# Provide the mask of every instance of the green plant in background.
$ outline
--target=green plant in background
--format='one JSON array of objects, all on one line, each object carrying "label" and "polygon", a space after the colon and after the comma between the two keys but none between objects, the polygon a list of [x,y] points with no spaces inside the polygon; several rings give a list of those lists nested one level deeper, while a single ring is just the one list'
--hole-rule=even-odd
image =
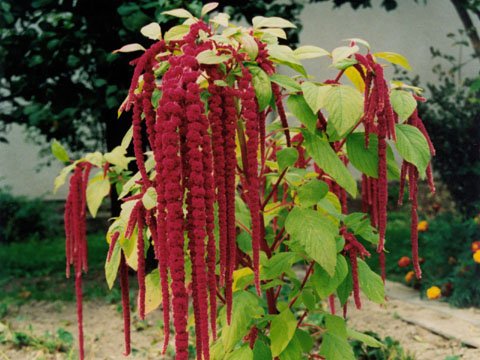
[{"label": "green plant in background", "polygon": [[353,341],[352,345],[356,360],[414,360],[415,358],[403,349],[399,342],[389,337],[383,339],[377,334],[373,332],[368,331],[365,333],[383,344],[383,347],[372,347],[367,344],[357,340]]},{"label": "green plant in background", "polygon": [[[65,218],[67,265],[73,265],[76,286],[80,355],[83,359],[82,274],[87,268],[85,222],[87,208],[94,217],[113,180],[123,202],[121,215],[114,219],[106,236],[109,243],[105,272],[110,288],[119,273],[124,314],[125,353],[130,353],[130,317],[128,269],[136,270],[139,289],[137,303],[140,318],[162,305],[165,337],[164,353],[167,349],[171,314],[175,336],[175,358],[186,360],[193,349],[198,359],[244,359],[297,358],[310,354],[334,360],[355,358],[348,339],[359,339],[373,346],[382,346],[377,340],[348,328],[343,318],[336,315],[334,299],[338,297],[343,307],[352,293],[356,307],[361,308],[360,289],[372,302],[385,303],[383,281],[364,261],[371,251],[378,252],[383,266],[387,217],[388,179],[400,178],[410,189],[413,260],[419,277],[417,246],[417,180],[428,176],[431,153],[429,138],[416,111],[417,89],[395,81],[390,87],[382,71],[391,62],[410,69],[408,61],[398,53],[371,52],[368,42],[356,38],[330,52],[314,46],[302,46],[295,50],[278,42],[294,24],[282,18],[253,17],[253,27],[248,29],[231,24],[227,13],[208,15],[219,4],[213,3],[204,5],[199,19],[183,8],[168,11],[163,14],[183,19],[183,23],[163,32],[156,22],[143,27],[141,33],[155,42],[146,49],[138,43],[123,46],[118,52],[143,51],[137,60],[129,93],[118,112],[133,108],[132,126],[118,146],[108,153],[93,152],[73,161],[57,141],[52,144],[53,152],[66,166],[54,183],[57,188],[70,179]],[[317,82],[307,74],[300,60],[328,56],[339,73],[332,79]],[[350,162],[363,174],[362,189],[363,212],[348,212],[346,196],[357,197],[357,184],[345,165]],[[145,253],[151,246],[158,264],[153,272],[145,266]],[[279,64],[299,73],[294,79],[276,72]],[[401,175],[393,156],[392,145],[405,160]],[[133,159],[139,171],[130,177],[123,174]],[[187,337],[191,325],[195,330],[194,348]],[[298,122],[298,126],[291,125],[284,105]],[[125,156],[132,142],[135,157]],[[266,120],[271,113],[279,116],[271,123]],[[314,347],[314,340],[322,342],[319,349]],[[348,78],[354,86],[342,83]],[[193,324],[186,321],[193,314]]]}]

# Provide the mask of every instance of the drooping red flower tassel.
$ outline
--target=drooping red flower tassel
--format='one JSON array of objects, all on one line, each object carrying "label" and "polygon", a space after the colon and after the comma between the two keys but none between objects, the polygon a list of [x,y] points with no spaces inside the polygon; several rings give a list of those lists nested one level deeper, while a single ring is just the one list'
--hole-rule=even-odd
[{"label": "drooping red flower tassel", "polygon": [[122,251],[121,255],[120,268],[120,280],[122,299],[122,306],[124,325],[123,332],[124,330],[124,336],[125,348],[124,355],[127,356],[130,354],[131,350],[130,327],[130,306],[129,291],[128,268],[124,255]]},{"label": "drooping red flower tassel", "polygon": [[139,316],[142,321],[145,317],[145,294],[146,290],[145,279],[145,258],[144,251],[145,247],[144,240],[144,211],[143,207],[140,207],[137,216],[138,235],[137,238],[137,259],[138,263],[137,276],[138,284],[139,288],[138,301]]}]

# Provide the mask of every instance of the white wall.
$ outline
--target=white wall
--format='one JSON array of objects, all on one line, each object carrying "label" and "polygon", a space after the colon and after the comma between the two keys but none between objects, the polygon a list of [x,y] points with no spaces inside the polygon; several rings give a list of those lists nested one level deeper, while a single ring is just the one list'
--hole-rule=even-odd
[{"label": "white wall", "polygon": [[[451,47],[451,40],[446,38],[447,33],[456,31],[463,26],[449,0],[429,0],[425,6],[422,0],[417,4],[412,0],[399,0],[399,6],[395,11],[387,12],[379,6],[381,0],[373,0],[373,8],[354,11],[348,4],[334,10],[331,2],[306,5],[301,17],[304,27],[300,37],[302,44],[312,44],[330,50],[344,43],[342,39],[358,37],[369,41],[374,51],[394,51],[405,55],[410,61],[415,73],[421,74],[422,81],[435,81],[435,76],[431,73],[432,63],[429,47],[433,46],[451,54],[458,51]],[[15,126],[9,136],[10,144],[0,144],[0,185],[7,184],[13,187],[13,193],[33,196],[46,195],[53,198],[51,192],[53,181],[59,170],[60,166],[53,166],[37,173],[34,169],[38,161],[38,148],[30,143],[27,143],[20,127]],[[307,71],[315,75],[318,80],[328,79],[332,75],[324,71],[329,64],[326,58],[306,61]],[[478,74],[478,62],[472,62],[464,74]],[[55,197],[63,197],[66,192],[60,191]]]}]

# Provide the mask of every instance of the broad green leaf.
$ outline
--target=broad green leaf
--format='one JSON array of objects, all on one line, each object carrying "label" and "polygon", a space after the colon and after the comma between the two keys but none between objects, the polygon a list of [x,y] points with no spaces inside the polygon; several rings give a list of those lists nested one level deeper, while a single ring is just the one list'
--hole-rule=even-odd
[{"label": "broad green leaf", "polygon": [[346,338],[334,334],[327,331],[327,332],[323,334],[322,341],[319,354],[323,356],[325,359],[332,360],[355,360],[354,354],[350,344]]},{"label": "broad green leaf", "polygon": [[55,178],[54,183],[54,187],[53,192],[56,193],[56,192],[66,181],[66,179],[70,172],[75,168],[75,164],[71,164],[62,169],[57,177]]},{"label": "broad green leaf", "polygon": [[108,195],[110,191],[110,184],[108,178],[103,176],[103,170],[100,170],[94,177],[89,180],[86,191],[86,200],[89,211],[91,213],[92,217],[96,217],[97,212],[102,202],[104,197]]},{"label": "broad green leaf", "polygon": [[142,35],[143,35],[148,38],[154,40],[160,40],[162,35],[161,34],[161,28],[159,24],[155,22],[153,22],[149,24],[142,27],[140,31]]},{"label": "broad green leaf", "polygon": [[392,90],[390,93],[390,99],[393,109],[397,114],[402,122],[408,119],[413,113],[417,106],[417,103],[413,96],[410,92],[402,90]]},{"label": "broad green leaf", "polygon": [[305,147],[308,153],[319,167],[329,175],[354,198],[357,192],[357,186],[356,181],[332,148],[327,140],[316,134],[313,134],[307,131],[303,131],[304,141]]},{"label": "broad green leaf", "polygon": [[360,236],[364,239],[374,244],[378,244],[379,240],[379,236],[375,228],[371,226],[368,214],[355,212],[348,215],[344,219],[344,223],[355,235]]},{"label": "broad green leaf", "polygon": [[370,269],[366,262],[358,258],[358,271],[360,287],[362,291],[367,297],[370,300],[377,303],[383,304],[385,301],[384,285],[380,276],[376,273]]},{"label": "broad green leaf", "polygon": [[430,162],[431,156],[427,141],[422,133],[415,126],[404,124],[398,124],[396,127],[396,137],[397,135],[396,147],[399,154],[407,161],[415,165],[421,175],[424,174],[429,162]]},{"label": "broad green leaf", "polygon": [[[285,31],[283,29],[279,28],[262,28],[262,29],[255,31],[255,36],[259,31],[259,33],[263,33],[262,40],[266,42],[267,42],[265,38],[265,34],[272,35],[277,38],[286,39],[287,39],[287,35]],[[275,41],[278,42],[278,41],[279,40]]]},{"label": "broad green leaf", "polygon": [[221,337],[221,340],[223,344],[225,353],[229,353],[235,346],[249,331],[250,325],[255,318],[263,315],[264,311],[260,305],[257,297],[251,293],[246,291],[239,291],[234,294],[233,301],[233,307],[236,311],[233,311],[230,325],[227,325],[226,316],[226,307],[221,308],[220,316],[223,326]]},{"label": "broad green leaf", "polygon": [[304,352],[309,354],[313,347],[313,340],[311,335],[306,331],[297,328],[296,333],[295,331],[295,336],[299,341],[302,347],[303,351]]},{"label": "broad green leaf", "polygon": [[201,14],[202,17],[208,13],[212,11],[216,8],[218,7],[219,3],[217,2],[211,2],[206,4],[202,7]]},{"label": "broad green leaf", "polygon": [[249,66],[248,68],[252,76],[252,80],[257,100],[258,104],[259,111],[263,111],[270,103],[272,96],[272,90],[271,86],[270,79],[266,73],[260,67],[256,66]]},{"label": "broad green leaf", "polygon": [[89,153],[85,155],[85,160],[95,166],[101,168],[103,165],[103,154],[98,151],[97,151],[93,153]]},{"label": "broad green leaf", "polygon": [[196,57],[197,61],[201,64],[219,64],[229,60],[231,56],[227,54],[219,54],[214,50],[207,50],[200,52]]},{"label": "broad green leaf", "polygon": [[226,356],[224,360],[252,360],[254,359],[254,355],[248,344],[245,344],[231,353]]},{"label": "broad green leaf", "polygon": [[343,60],[354,54],[359,51],[359,47],[357,46],[351,46],[353,47],[347,46],[342,46],[334,49],[331,54],[332,56],[332,60],[333,64],[335,64],[342,60]]},{"label": "broad green leaf", "polygon": [[285,148],[277,152],[276,157],[277,155],[277,160],[279,167],[279,171],[283,171],[286,167],[293,166],[297,160],[299,155],[297,149],[295,148],[289,147],[291,148]]},{"label": "broad green leaf", "polygon": [[326,95],[325,100],[325,109],[329,112],[328,121],[328,126],[333,126],[337,133],[341,137],[348,133],[349,130],[355,126],[360,119],[363,113],[363,97],[359,91],[352,87],[343,85],[332,86]]},{"label": "broad green leaf", "polygon": [[270,336],[271,343],[270,347],[272,352],[272,356],[275,357],[281,354],[288,344],[294,335],[297,323],[296,319],[292,312],[287,308],[279,314],[274,317],[271,323],[270,330]]},{"label": "broad green leaf", "polygon": [[312,258],[331,275],[334,275],[336,263],[336,246],[335,237],[338,232],[338,228],[331,222],[315,210],[295,207],[288,215],[285,222],[286,231],[290,234],[292,239],[300,244],[303,248],[308,256]]},{"label": "broad green leaf", "polygon": [[106,280],[108,285],[109,289],[112,289],[117,275],[120,263],[121,253],[121,248],[120,243],[121,242],[117,241],[114,246],[110,260],[106,259],[104,267]]},{"label": "broad green leaf", "polygon": [[142,198],[142,202],[146,210],[150,210],[154,208],[157,204],[157,195],[156,191],[154,187],[149,187],[145,192]]},{"label": "broad green leaf", "polygon": [[297,28],[294,24],[289,21],[279,17],[269,17],[257,16],[252,19],[253,28],[255,29],[266,28]]},{"label": "broad green leaf", "polygon": [[299,84],[294,80],[288,76],[280,74],[272,74],[270,77],[271,81],[281,86],[287,90],[288,91],[293,92],[297,92],[302,90]]},{"label": "broad green leaf", "polygon": [[118,52],[125,53],[139,51],[145,51],[146,49],[141,45],[137,43],[132,43],[134,44],[129,44],[125,45],[120,48],[113,51],[112,53],[120,53]]},{"label": "broad green leaf", "polygon": [[301,46],[294,50],[294,53],[297,59],[311,59],[325,56],[330,54],[329,52],[319,47],[315,46],[305,45],[307,46]]},{"label": "broad green leaf", "polygon": [[192,18],[193,16],[191,13],[184,9],[178,8],[179,9],[175,9],[162,12],[162,15],[169,15],[174,17],[183,18]]},{"label": "broad green leaf", "polygon": [[345,320],[341,317],[338,316],[327,314],[325,316],[325,325],[328,332],[335,334],[342,337],[347,337],[347,330],[345,322]]},{"label": "broad green leaf", "polygon": [[347,328],[347,333],[348,337],[353,339],[358,340],[370,347],[374,347],[376,348],[385,346],[382,343],[373,337],[363,333],[354,330],[349,328]]},{"label": "broad green leaf", "polygon": [[266,343],[259,339],[258,338],[254,346],[253,350],[254,360],[259,360],[272,359],[272,356],[270,348]]},{"label": "broad green leaf", "polygon": [[159,307],[162,301],[162,296],[160,282],[160,277],[158,269],[155,269],[145,277],[145,313],[147,314],[153,311]]},{"label": "broad green leaf", "polygon": [[331,276],[324,270],[320,266],[315,266],[315,270],[311,277],[311,280],[315,287],[315,289],[318,294],[320,298],[324,299],[335,292],[337,288],[345,279],[348,273],[348,266],[344,256],[339,254],[337,256],[337,261],[334,274]]},{"label": "broad green leaf", "polygon": [[365,149],[365,133],[361,132],[357,132],[349,135],[346,142],[348,157],[353,166],[363,173],[374,178],[378,178],[378,137],[373,134],[370,134],[369,139],[369,147]]},{"label": "broad green leaf", "polygon": [[220,25],[224,27],[228,27],[229,25],[229,23],[230,15],[229,15],[225,13],[218,13],[216,16],[211,19],[210,18],[210,22]]},{"label": "broad green leaf", "polygon": [[279,63],[288,66],[301,74],[305,77],[309,76],[308,75],[305,70],[300,61],[296,57],[293,51],[289,46],[283,45],[272,44],[267,46],[267,49],[270,57]]},{"label": "broad green leaf", "polygon": [[344,306],[350,295],[353,289],[353,284],[350,267],[349,272],[343,281],[339,285],[336,292],[340,302],[342,306]]},{"label": "broad green leaf", "polygon": [[[258,50],[258,45],[254,38],[250,35],[244,33],[237,37],[237,38],[242,45],[242,49],[248,54],[249,58],[253,61],[257,58],[259,49]],[[267,74],[267,78],[269,82],[268,76]],[[254,67],[256,66],[251,66]]]},{"label": "broad green leaf", "polygon": [[320,109],[325,106],[325,103],[329,90],[333,87],[329,85],[318,85],[311,82],[303,82],[301,86],[305,100],[310,107],[314,114],[317,114]]},{"label": "broad green leaf", "polygon": [[348,58],[341,60],[334,64],[334,67],[339,70],[345,70],[352,67],[353,65],[358,64],[358,61],[355,59],[351,58]]},{"label": "broad green leaf", "polygon": [[291,268],[291,266],[300,258],[295,253],[289,252],[279,252],[281,253],[274,254],[262,267],[260,276],[262,280],[267,280],[276,278],[281,276],[285,272]]},{"label": "broad green leaf", "polygon": [[71,161],[66,150],[57,140],[53,140],[53,141],[51,145],[51,151],[54,156],[60,161],[64,163]]},{"label": "broad green leaf", "polygon": [[235,292],[239,290],[241,290],[250,284],[253,283],[254,277],[254,273],[252,269],[248,267],[244,267],[234,271],[233,274],[233,280],[232,291]]},{"label": "broad green leaf", "polygon": [[372,54],[376,57],[381,58],[390,62],[391,63],[401,66],[407,70],[412,70],[411,66],[409,63],[408,59],[402,55],[394,52],[379,52]]},{"label": "broad green leaf", "polygon": [[305,207],[309,207],[316,204],[323,198],[327,195],[329,189],[328,185],[324,182],[317,179],[313,179],[298,188],[297,192],[299,201],[301,205]]},{"label": "broad green leaf", "polygon": [[105,154],[104,156],[105,160],[111,164],[118,166],[121,170],[123,170],[127,168],[129,163],[133,158],[129,158],[125,156],[126,154],[126,149],[120,146],[116,146],[111,152]]},{"label": "broad green leaf", "polygon": [[141,176],[140,172],[138,172],[133,176],[124,184],[122,188],[122,192],[119,194],[118,199],[122,199],[124,197],[129,194],[129,193],[133,188],[138,187],[137,180],[138,182],[141,178]]},{"label": "broad green leaf", "polygon": [[164,40],[167,41],[181,40],[190,30],[190,26],[186,25],[178,25],[169,29],[164,35]]},{"label": "broad green leaf", "polygon": [[317,116],[314,114],[302,95],[290,95],[287,100],[286,104],[291,113],[303,124],[304,124],[306,128],[312,132],[314,132],[316,128]]},{"label": "broad green leaf", "polygon": [[297,360],[302,358],[303,350],[302,345],[297,335],[297,334],[299,330],[297,328],[294,335],[283,352],[279,355],[279,359],[282,360]]}]

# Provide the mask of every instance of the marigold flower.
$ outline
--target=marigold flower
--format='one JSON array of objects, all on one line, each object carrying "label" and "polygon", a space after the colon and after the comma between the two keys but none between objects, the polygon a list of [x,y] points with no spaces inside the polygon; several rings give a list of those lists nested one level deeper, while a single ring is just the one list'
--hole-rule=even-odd
[{"label": "marigold flower", "polygon": [[424,220],[419,222],[417,228],[419,232],[426,232],[428,229],[429,225],[427,221]]},{"label": "marigold flower", "polygon": [[407,283],[411,282],[415,275],[414,271],[409,271],[405,276],[405,280]]},{"label": "marigold flower", "polygon": [[407,267],[410,263],[410,258],[406,256],[404,256],[400,258],[398,262],[398,266],[402,268]]},{"label": "marigold flower", "polygon": [[433,286],[426,290],[427,298],[431,300],[433,299],[437,299],[440,298],[441,294],[441,290],[440,288],[436,286]]},{"label": "marigold flower", "polygon": [[480,250],[478,250],[473,254],[473,258],[476,263],[480,263]]}]

